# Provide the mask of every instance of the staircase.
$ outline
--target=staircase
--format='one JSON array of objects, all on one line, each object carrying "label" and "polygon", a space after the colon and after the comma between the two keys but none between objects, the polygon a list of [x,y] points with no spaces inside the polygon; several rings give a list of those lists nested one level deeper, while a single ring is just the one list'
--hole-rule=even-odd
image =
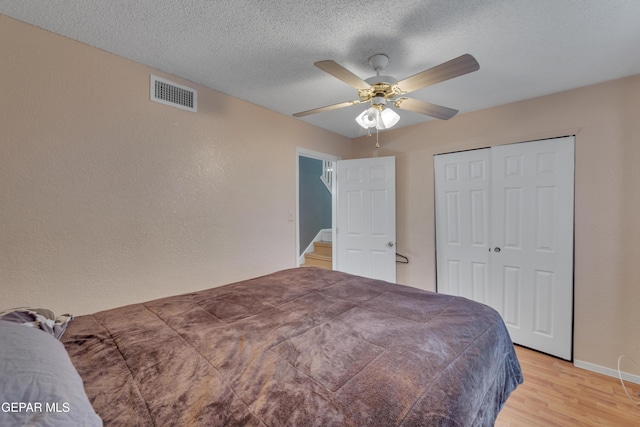
[{"label": "staircase", "polygon": [[314,251],[305,254],[305,263],[300,266],[305,267],[313,266],[327,269],[332,270],[332,243],[325,241],[318,241],[313,243]]}]

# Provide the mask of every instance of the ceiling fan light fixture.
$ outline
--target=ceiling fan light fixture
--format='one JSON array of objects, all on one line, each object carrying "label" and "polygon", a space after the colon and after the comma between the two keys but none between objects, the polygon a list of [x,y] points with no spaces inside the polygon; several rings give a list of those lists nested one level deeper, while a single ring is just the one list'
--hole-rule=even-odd
[{"label": "ceiling fan light fixture", "polygon": [[381,106],[372,106],[365,110],[356,117],[356,122],[365,129],[369,129],[374,127],[379,130],[389,129],[399,122],[400,117],[396,112],[389,108],[385,108]]},{"label": "ceiling fan light fixture", "polygon": [[376,54],[369,58],[369,63],[377,75],[364,80],[332,60],[325,60],[314,62],[315,66],[357,90],[359,99],[326,106],[293,114],[294,117],[303,117],[308,115],[350,106],[362,103],[370,103],[371,107],[359,114],[355,119],[358,124],[365,129],[389,129],[398,123],[400,117],[395,111],[386,107],[387,102],[393,104],[397,109],[405,110],[444,120],[448,120],[457,114],[458,110],[424,102],[420,100],[402,96],[411,92],[476,71],[480,68],[476,59],[470,54],[465,54],[403,79],[399,81],[391,76],[381,75],[381,72],[389,62],[389,58],[383,54]]}]

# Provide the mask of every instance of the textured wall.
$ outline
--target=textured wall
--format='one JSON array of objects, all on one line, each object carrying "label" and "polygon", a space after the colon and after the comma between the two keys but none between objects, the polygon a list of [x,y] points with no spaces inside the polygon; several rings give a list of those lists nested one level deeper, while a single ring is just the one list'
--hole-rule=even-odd
[{"label": "textured wall", "polygon": [[640,361],[640,341],[638,333],[638,305],[640,294],[638,261],[640,257],[640,193],[640,127],[640,75],[463,115],[446,122],[436,121],[380,134],[381,149],[374,151],[372,142],[366,138],[354,140],[354,157],[397,155],[397,185],[398,251],[411,257],[411,265],[398,265],[398,282],[427,289],[435,290],[435,254],[433,158],[434,154],[565,135],[576,133],[575,204],[575,296],[574,357],[578,360],[614,369],[620,353]]},{"label": "textured wall", "polygon": [[[288,212],[296,212],[296,146],[347,157],[350,140],[299,121],[185,81],[0,15],[0,91],[0,309],[21,305],[49,307],[55,311],[78,314],[182,292],[214,286],[296,265],[295,221],[288,221]],[[199,112],[193,113],[149,101],[149,77],[150,72],[199,90]],[[251,127],[244,124],[245,117],[252,117]]]}]

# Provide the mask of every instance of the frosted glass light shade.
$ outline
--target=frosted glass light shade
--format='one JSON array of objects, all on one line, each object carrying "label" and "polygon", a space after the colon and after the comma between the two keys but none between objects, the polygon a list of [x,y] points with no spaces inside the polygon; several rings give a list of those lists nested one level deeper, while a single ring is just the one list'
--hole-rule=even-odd
[{"label": "frosted glass light shade", "polygon": [[387,129],[392,127],[399,122],[400,116],[396,112],[388,108],[384,108],[379,116],[376,126],[379,129]]},{"label": "frosted glass light shade", "polygon": [[380,112],[374,107],[370,107],[359,115],[355,119],[358,124],[365,129],[367,129],[376,126]]},{"label": "frosted glass light shade", "polygon": [[387,108],[382,109],[382,111],[375,107],[371,107],[359,114],[355,119],[358,124],[365,129],[373,128],[374,127],[380,130],[391,128],[399,121],[400,117],[396,112],[391,109]]}]

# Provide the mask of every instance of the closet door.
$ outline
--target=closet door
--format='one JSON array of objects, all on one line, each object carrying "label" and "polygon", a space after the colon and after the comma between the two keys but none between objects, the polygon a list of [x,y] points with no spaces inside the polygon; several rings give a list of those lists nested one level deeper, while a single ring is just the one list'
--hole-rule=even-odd
[{"label": "closet door", "polygon": [[490,236],[489,231],[490,207],[490,148],[435,156],[434,165],[436,180],[436,206],[437,280],[438,292],[461,296],[490,305],[489,282],[489,260]]},{"label": "closet door", "polygon": [[572,347],[573,290],[574,148],[573,137],[500,146],[492,148],[492,210],[491,305],[501,313],[514,342],[570,360]]},{"label": "closet door", "polygon": [[[481,298],[463,290],[477,282],[474,272],[479,270],[479,261],[466,261],[464,254],[476,251],[478,244],[461,238],[459,243],[447,243],[446,238],[457,215],[460,231],[482,222],[477,217],[478,210],[445,202],[455,194],[456,181],[439,171],[438,163],[452,165],[457,162],[465,165],[463,158],[475,152],[458,153],[436,156],[436,204],[438,291],[467,297],[492,306],[501,314],[514,342],[529,347],[570,360],[572,348],[573,292],[573,217],[574,137],[548,140],[500,146],[489,148],[487,190],[490,196],[487,210],[483,214],[489,216],[486,273],[486,294]],[[461,196],[468,192],[462,173],[457,185]],[[463,272],[457,273],[453,267],[458,263]],[[459,277],[460,283],[455,286],[451,285]]]}]

